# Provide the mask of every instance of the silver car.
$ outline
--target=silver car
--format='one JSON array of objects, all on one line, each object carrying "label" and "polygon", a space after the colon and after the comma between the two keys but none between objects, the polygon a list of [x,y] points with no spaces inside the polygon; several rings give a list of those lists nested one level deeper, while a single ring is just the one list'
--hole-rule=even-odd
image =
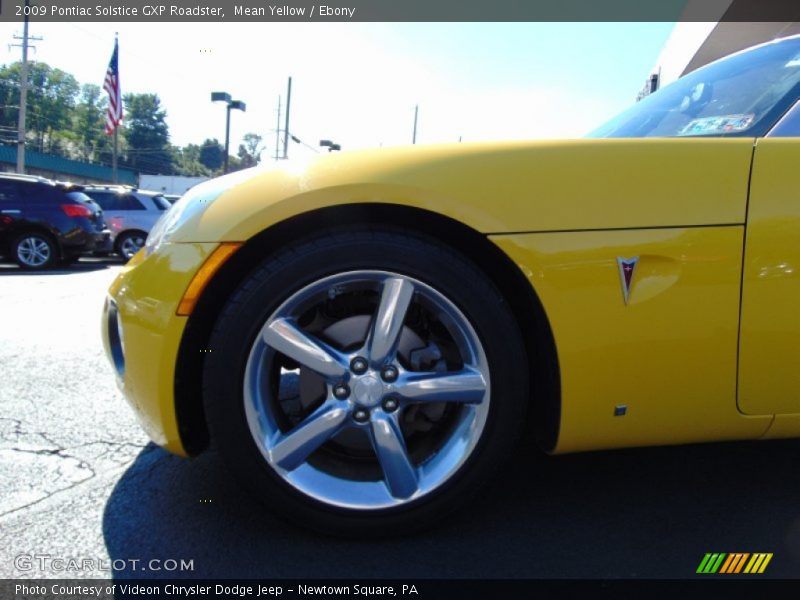
[{"label": "silver car", "polygon": [[143,247],[148,233],[163,212],[171,206],[162,193],[143,191],[124,186],[85,186],[83,192],[102,207],[107,226],[112,231],[112,250],[127,261]]}]

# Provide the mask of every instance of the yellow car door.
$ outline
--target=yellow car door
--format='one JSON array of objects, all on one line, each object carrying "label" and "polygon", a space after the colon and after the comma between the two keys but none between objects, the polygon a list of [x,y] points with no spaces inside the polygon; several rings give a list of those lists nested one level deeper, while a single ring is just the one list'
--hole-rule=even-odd
[{"label": "yellow car door", "polygon": [[800,413],[800,137],[767,137],[758,140],[754,157],[746,234],[741,324],[739,385],[738,406],[746,414],[785,414]]},{"label": "yellow car door", "polygon": [[[731,138],[628,140],[593,152],[590,173],[608,174],[606,180],[563,176],[564,185],[541,186],[553,196],[552,206],[561,207],[585,198],[589,207],[597,197],[607,214],[629,216],[634,206],[651,220],[628,221],[625,228],[600,227],[590,231],[540,231],[491,236],[527,275],[546,312],[558,350],[561,398],[559,432],[555,453],[650,444],[670,444],[761,436],[769,425],[769,418],[745,418],[736,408],[737,351],[745,214],[754,138]],[[608,186],[622,172],[653,182],[658,198],[639,186]],[[578,156],[564,163],[564,170],[583,164]],[[629,280],[624,270],[628,265],[636,267]],[[530,211],[532,215],[546,212],[546,205]],[[698,161],[701,149],[708,153]]]}]

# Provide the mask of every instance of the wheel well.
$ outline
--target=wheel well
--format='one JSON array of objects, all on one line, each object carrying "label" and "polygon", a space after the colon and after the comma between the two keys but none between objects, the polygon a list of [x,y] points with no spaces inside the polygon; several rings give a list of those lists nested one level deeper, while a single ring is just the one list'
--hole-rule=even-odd
[{"label": "wheel well", "polygon": [[331,229],[331,223],[344,223],[349,227],[363,225],[410,229],[449,245],[469,258],[489,277],[507,299],[523,333],[527,351],[532,383],[529,417],[531,433],[545,450],[552,450],[557,440],[560,421],[560,378],[555,343],[544,309],[530,284],[516,265],[484,235],[448,217],[415,208],[385,204],[357,204],[326,208],[299,215],[270,227],[249,239],[215,275],[208,285],[187,322],[177,358],[174,394],[179,431],[184,448],[190,454],[197,454],[206,448],[209,442],[203,406],[201,385],[204,354],[213,327],[230,294],[253,269],[272,253],[299,239],[319,231]]}]

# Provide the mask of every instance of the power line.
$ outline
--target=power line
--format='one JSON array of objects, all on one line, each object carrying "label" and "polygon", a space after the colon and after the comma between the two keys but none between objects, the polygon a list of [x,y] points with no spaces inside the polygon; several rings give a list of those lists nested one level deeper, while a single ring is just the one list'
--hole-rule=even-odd
[{"label": "power line", "polygon": [[[131,56],[143,63],[156,68],[163,73],[165,72],[170,74],[170,76],[179,78],[185,81],[193,81],[187,76],[185,72],[164,69],[164,64],[154,62],[137,53],[133,52],[126,48],[125,51],[125,57]],[[114,41],[106,37],[99,35],[73,22],[67,22],[67,24],[97,39],[98,41],[97,45],[100,46],[102,41],[104,48],[108,43]]]}]

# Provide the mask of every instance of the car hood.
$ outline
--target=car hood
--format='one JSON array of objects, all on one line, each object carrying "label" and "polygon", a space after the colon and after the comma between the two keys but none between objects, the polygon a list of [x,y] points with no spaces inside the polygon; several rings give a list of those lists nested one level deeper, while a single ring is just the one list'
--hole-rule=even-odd
[{"label": "car hood", "polygon": [[173,241],[243,241],[274,224],[305,212],[336,205],[363,203],[399,204],[445,215],[486,234],[521,232],[734,224],[744,223],[748,178],[754,140],[743,138],[683,138],[675,139],[628,139],[515,142],[418,146],[330,154],[307,161],[288,161],[239,172],[199,185],[190,192],[199,195],[209,190],[220,190],[213,201],[177,231]]}]

